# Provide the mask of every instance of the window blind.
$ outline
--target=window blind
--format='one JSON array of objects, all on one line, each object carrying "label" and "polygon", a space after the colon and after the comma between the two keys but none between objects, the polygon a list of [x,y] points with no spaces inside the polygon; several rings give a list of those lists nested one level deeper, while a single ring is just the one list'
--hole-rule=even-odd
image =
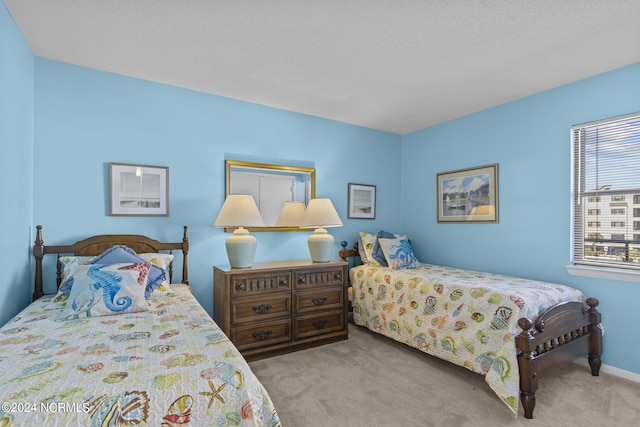
[{"label": "window blind", "polygon": [[573,260],[575,264],[587,264],[605,267],[619,267],[640,269],[640,112],[629,115],[579,125],[572,127],[573,163],[573,227],[574,235]]}]

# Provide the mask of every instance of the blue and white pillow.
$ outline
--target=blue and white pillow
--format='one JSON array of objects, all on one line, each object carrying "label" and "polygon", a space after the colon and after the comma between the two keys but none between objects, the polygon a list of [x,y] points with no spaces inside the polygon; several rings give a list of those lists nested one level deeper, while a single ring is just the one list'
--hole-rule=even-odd
[{"label": "blue and white pillow", "polygon": [[393,269],[408,269],[420,267],[420,264],[414,254],[411,246],[406,236],[400,236],[402,237],[392,239],[384,238],[377,239],[385,256],[388,266]]},{"label": "blue and white pillow", "polygon": [[144,311],[150,309],[144,295],[148,280],[151,263],[122,263],[106,265],[100,264],[76,265],[70,273],[70,277],[73,281],[73,285],[65,307],[55,320],[62,321]]},{"label": "blue and white pillow", "polygon": [[377,234],[376,238],[376,242],[372,250],[372,257],[382,266],[388,266],[386,259],[379,242],[379,239],[384,238],[388,239],[392,239],[400,236],[398,236],[383,230],[380,230]]},{"label": "blue and white pillow", "polygon": [[152,299],[176,295],[171,288],[168,274],[170,266],[174,259],[174,255],[165,253],[139,253],[138,256],[154,265],[155,265],[167,271],[166,279],[159,284],[153,291],[152,293],[146,295],[147,299]]},{"label": "blue and white pillow", "polygon": [[[91,264],[98,264],[133,263],[145,262],[146,260],[137,255],[135,251],[128,247],[123,245],[117,245],[110,248],[90,261]],[[145,296],[149,297],[154,290],[162,283],[168,279],[167,270],[156,265],[152,264],[150,269],[148,283],[145,292]]]}]

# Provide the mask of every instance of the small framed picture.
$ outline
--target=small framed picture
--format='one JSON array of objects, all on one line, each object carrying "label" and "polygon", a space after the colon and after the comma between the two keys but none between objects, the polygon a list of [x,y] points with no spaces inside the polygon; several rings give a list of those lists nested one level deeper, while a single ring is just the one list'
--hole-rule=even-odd
[{"label": "small framed picture", "polygon": [[437,221],[441,223],[450,222],[498,222],[498,164],[489,165],[441,173],[437,173]]},{"label": "small framed picture", "polygon": [[348,183],[348,218],[361,219],[375,219],[376,199],[376,186],[370,185]]},{"label": "small framed picture", "polygon": [[169,216],[168,184],[168,167],[130,164],[110,163],[110,215],[117,216]]}]

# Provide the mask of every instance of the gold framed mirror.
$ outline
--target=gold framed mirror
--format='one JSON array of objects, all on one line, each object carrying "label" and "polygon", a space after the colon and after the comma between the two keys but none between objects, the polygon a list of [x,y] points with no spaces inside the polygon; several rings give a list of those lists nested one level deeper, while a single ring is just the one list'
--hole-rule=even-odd
[{"label": "gold framed mirror", "polygon": [[[253,196],[257,206],[265,223],[265,227],[249,227],[249,231],[291,231],[302,230],[297,224],[301,220],[300,213],[308,204],[309,200],[315,198],[315,168],[280,165],[230,160],[225,160],[225,176],[226,188],[225,197],[231,194],[249,194]],[[289,215],[289,209],[296,211],[298,215]],[[233,229],[225,229],[225,231],[233,231]]]}]

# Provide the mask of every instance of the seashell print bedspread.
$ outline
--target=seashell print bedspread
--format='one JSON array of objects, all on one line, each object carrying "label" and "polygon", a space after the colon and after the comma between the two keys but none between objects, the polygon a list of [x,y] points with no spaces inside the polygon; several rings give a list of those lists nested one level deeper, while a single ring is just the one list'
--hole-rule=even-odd
[{"label": "seashell print bedspread", "polygon": [[420,268],[399,270],[361,265],[350,270],[353,293],[353,320],[358,325],[365,326],[374,331],[485,376],[485,381],[513,413],[517,414],[519,402],[519,374],[514,336],[521,332],[516,322],[523,317],[534,319],[548,307],[564,301],[585,301],[581,291],[563,285],[433,265],[421,264]]},{"label": "seashell print bedspread", "polygon": [[149,300],[150,311],[60,322],[53,321],[58,310],[43,310],[50,300],[46,297],[33,303],[0,329],[0,426],[77,426],[102,425],[198,426],[205,425],[228,426],[280,426],[278,415],[267,393],[237,350],[193,296],[187,285],[171,285],[175,295]]}]

